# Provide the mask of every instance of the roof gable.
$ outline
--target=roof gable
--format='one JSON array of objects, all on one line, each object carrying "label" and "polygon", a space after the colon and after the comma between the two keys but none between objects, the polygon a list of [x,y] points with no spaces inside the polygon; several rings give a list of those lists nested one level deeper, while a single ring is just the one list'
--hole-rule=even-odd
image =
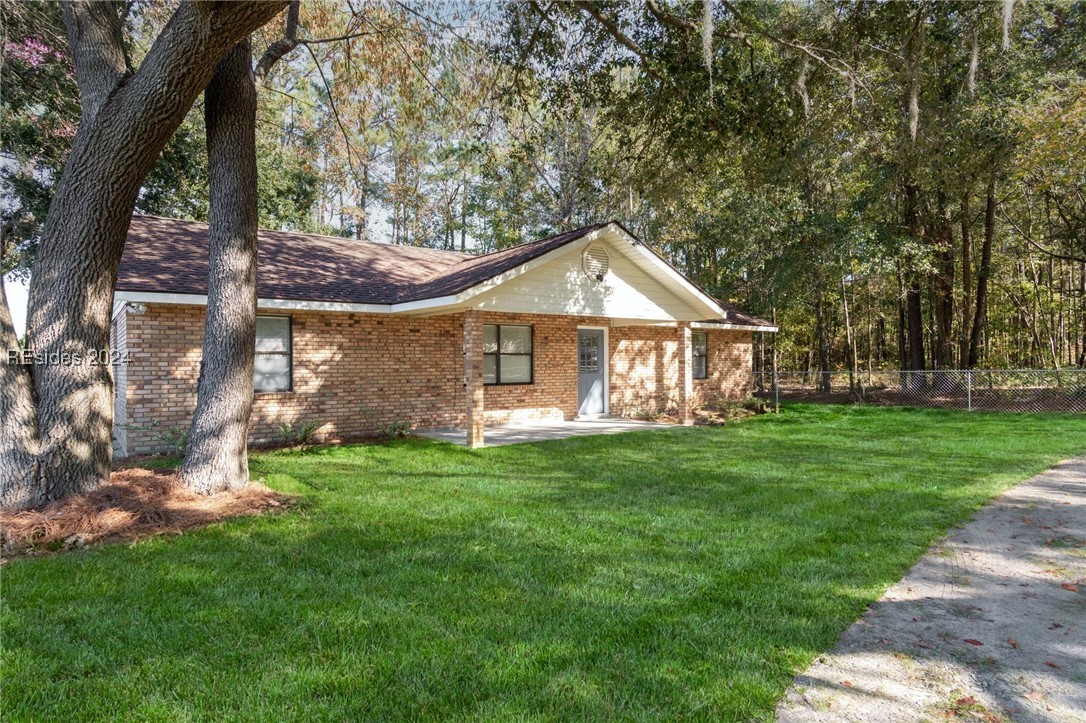
[{"label": "roof gable", "polygon": [[[607,225],[557,250],[537,264],[484,289],[464,301],[474,307],[496,311],[609,317],[660,322],[683,320],[693,321],[720,315],[685,290],[653,275],[653,270],[628,241],[626,235]],[[597,275],[586,270],[585,257],[588,253],[605,260],[606,272]]]}]

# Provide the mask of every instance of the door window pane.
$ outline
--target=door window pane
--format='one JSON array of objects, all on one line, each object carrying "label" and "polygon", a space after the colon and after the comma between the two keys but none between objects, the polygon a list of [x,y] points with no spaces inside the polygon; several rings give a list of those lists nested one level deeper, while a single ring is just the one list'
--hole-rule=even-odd
[{"label": "door window pane", "polygon": [[580,340],[579,367],[580,372],[593,373],[598,372],[599,368],[599,341],[597,335],[581,335]]}]

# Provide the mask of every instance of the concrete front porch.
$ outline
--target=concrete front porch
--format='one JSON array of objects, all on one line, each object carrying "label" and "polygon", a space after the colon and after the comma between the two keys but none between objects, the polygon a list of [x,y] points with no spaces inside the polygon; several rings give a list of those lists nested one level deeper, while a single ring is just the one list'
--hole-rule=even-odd
[{"label": "concrete front porch", "polygon": [[[577,436],[612,434],[635,431],[675,428],[673,424],[623,419],[603,418],[599,419],[545,422],[526,424],[510,424],[485,428],[485,446],[496,446],[561,439]],[[421,430],[417,432],[419,436],[460,445],[467,445],[467,429],[440,429],[438,430]]]}]

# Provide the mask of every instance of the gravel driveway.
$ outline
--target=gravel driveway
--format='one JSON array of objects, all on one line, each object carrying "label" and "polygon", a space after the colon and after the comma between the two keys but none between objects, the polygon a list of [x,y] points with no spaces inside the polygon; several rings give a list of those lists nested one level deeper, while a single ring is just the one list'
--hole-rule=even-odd
[{"label": "gravel driveway", "polygon": [[1013,488],[935,546],[856,623],[843,634],[834,652],[821,657],[797,679],[777,709],[778,720],[787,722],[960,720],[1086,721],[1086,457],[1065,462]]}]

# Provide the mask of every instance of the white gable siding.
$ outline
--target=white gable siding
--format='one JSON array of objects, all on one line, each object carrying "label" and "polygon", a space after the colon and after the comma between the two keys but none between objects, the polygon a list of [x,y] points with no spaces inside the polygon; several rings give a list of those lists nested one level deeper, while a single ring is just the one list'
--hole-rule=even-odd
[{"label": "white gable siding", "polygon": [[610,243],[595,241],[605,246],[610,259],[610,268],[602,282],[589,278],[582,268],[582,247],[527,272],[472,300],[472,305],[488,311],[611,317],[663,321],[700,319],[704,317],[650,276]]}]

